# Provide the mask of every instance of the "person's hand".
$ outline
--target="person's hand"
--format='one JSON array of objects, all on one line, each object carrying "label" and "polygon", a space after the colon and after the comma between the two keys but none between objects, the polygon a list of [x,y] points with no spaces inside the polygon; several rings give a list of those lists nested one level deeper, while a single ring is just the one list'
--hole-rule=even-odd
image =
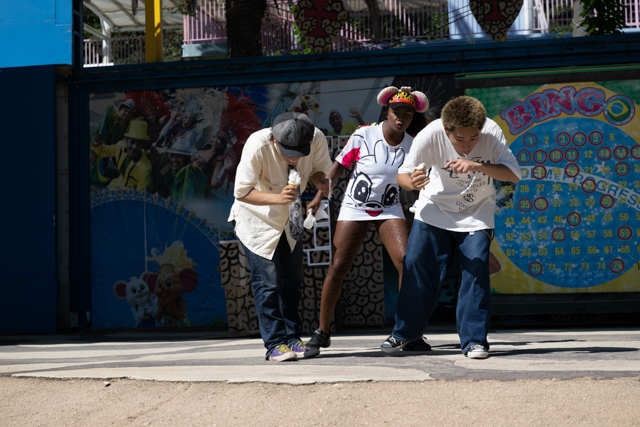
[{"label": "person's hand", "polygon": [[224,167],[225,169],[229,169],[236,165],[238,163],[236,158],[232,157],[227,157],[224,161]]},{"label": "person's hand", "polygon": [[171,120],[175,120],[176,116],[178,115],[179,109],[180,108],[175,107],[171,109],[171,113],[170,118]]},{"label": "person's hand", "polygon": [[196,152],[191,161],[192,164],[200,168],[201,168],[204,166],[205,160],[199,153],[200,152]]},{"label": "person's hand", "polygon": [[151,149],[146,151],[147,157],[151,165],[156,165],[159,163],[160,157],[160,153],[154,148]]},{"label": "person's hand", "polygon": [[464,174],[470,172],[476,172],[483,165],[480,163],[465,159],[455,159],[450,161],[445,164],[445,169],[451,168],[454,174]]},{"label": "person's hand", "polygon": [[280,204],[284,205],[292,203],[296,200],[297,196],[297,187],[292,185],[286,185],[280,194],[280,198],[279,203]]},{"label": "person's hand", "polygon": [[92,144],[94,147],[98,147],[99,146],[103,143],[104,139],[102,135],[98,134],[96,134],[92,139]]},{"label": "person's hand", "polygon": [[317,186],[319,190],[322,194],[323,196],[328,197],[331,190],[328,178],[325,178],[317,184]]},{"label": "person's hand", "polygon": [[319,191],[312,201],[307,204],[306,208],[307,212],[311,209],[311,214],[315,216],[316,213],[320,206],[322,199],[322,193],[320,192]]},{"label": "person's hand", "polygon": [[358,109],[356,107],[353,107],[349,108],[349,116],[357,120],[360,124],[364,124],[364,122],[359,113]]},{"label": "person's hand", "polygon": [[430,180],[427,176],[425,171],[423,170],[415,170],[411,175],[411,182],[414,188],[414,190],[422,190],[430,181]]}]

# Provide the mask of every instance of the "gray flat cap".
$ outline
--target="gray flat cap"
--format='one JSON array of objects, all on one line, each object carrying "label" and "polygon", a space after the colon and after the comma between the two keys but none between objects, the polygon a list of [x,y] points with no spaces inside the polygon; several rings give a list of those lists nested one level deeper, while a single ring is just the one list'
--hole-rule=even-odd
[{"label": "gray flat cap", "polygon": [[309,155],[311,142],[315,131],[314,125],[310,118],[304,114],[293,112],[287,112],[279,115],[275,118],[271,129],[273,136],[278,143],[282,155],[286,157],[303,157]]}]

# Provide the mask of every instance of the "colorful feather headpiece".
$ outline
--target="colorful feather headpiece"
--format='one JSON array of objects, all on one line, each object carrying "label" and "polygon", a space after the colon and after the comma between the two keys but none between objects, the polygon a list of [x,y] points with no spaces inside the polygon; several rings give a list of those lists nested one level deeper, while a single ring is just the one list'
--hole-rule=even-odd
[{"label": "colorful feather headpiece", "polygon": [[411,87],[402,87],[399,89],[392,86],[384,89],[378,94],[377,101],[379,105],[386,106],[392,104],[404,104],[414,109],[419,113],[423,113],[429,108],[429,101],[426,95],[419,91],[411,91]]},{"label": "colorful feather headpiece", "polygon": [[184,115],[194,117],[197,121],[201,121],[203,118],[203,111],[201,107],[201,102],[205,95],[208,89],[200,88],[194,89],[178,89],[172,96],[173,102],[183,109]]},{"label": "colorful feather headpiece", "polygon": [[159,119],[160,119],[170,114],[170,103],[163,101],[162,93],[152,90],[146,90],[142,91],[131,91],[125,92],[126,98],[124,99],[131,99],[135,102],[136,116],[142,116],[149,112],[154,112]]},{"label": "colorful feather headpiece", "polygon": [[229,102],[227,92],[226,90],[220,90],[212,88],[203,96],[201,102],[204,120],[197,125],[203,129],[207,128],[206,137],[208,139],[219,131],[223,114]]},{"label": "colorful feather headpiece", "polygon": [[228,102],[221,119],[218,135],[223,136],[233,135],[238,142],[244,143],[252,133],[261,128],[261,119],[256,115],[257,105],[250,101],[250,95],[245,96],[243,92],[237,94],[233,94],[227,91]]}]

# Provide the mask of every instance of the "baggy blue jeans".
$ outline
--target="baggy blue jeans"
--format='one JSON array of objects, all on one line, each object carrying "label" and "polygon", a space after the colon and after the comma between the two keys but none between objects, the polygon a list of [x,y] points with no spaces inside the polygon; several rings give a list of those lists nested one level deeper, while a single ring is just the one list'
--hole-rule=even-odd
[{"label": "baggy blue jeans", "polygon": [[252,252],[243,244],[244,249],[251,268],[251,276],[256,310],[258,317],[260,333],[267,351],[267,355],[278,345],[293,345],[300,337],[300,319],[298,309],[301,296],[301,285],[303,281],[303,257],[302,244],[298,241],[292,253],[285,233],[283,233],[271,261]]},{"label": "baggy blue jeans", "polygon": [[438,302],[446,274],[448,260],[452,255],[454,250],[458,251],[462,274],[462,280],[459,292],[456,310],[457,331],[461,342],[461,350],[464,355],[471,345],[480,344],[488,347],[487,336],[490,324],[491,310],[489,267],[489,253],[493,230],[469,232],[454,232],[435,227],[415,219],[407,245],[406,255],[403,264],[403,277],[396,310],[396,322],[392,335],[397,339],[404,341],[412,341],[421,337],[430,317]]}]

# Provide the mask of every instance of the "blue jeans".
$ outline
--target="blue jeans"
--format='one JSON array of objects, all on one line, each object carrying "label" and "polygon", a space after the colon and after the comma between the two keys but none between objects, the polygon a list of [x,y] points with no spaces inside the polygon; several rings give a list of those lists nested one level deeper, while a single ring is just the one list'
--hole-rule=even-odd
[{"label": "blue jeans", "polygon": [[273,348],[282,344],[291,345],[300,339],[300,319],[298,310],[301,294],[300,288],[303,281],[303,257],[302,244],[298,241],[292,253],[285,233],[283,233],[272,259],[267,259],[252,252],[243,244],[244,249],[251,268],[251,275],[256,311],[258,316],[260,333],[267,351],[267,357]]},{"label": "blue jeans", "polygon": [[491,310],[489,267],[489,251],[493,230],[476,231],[471,233],[449,231],[432,226],[415,219],[410,234],[403,266],[403,277],[396,310],[396,322],[392,335],[397,339],[404,341],[412,341],[421,337],[430,317],[438,302],[446,274],[448,260],[456,249],[460,259],[462,278],[456,309],[457,331],[460,338],[462,354],[465,354],[471,345],[480,344],[488,347],[487,336],[490,324]]}]

